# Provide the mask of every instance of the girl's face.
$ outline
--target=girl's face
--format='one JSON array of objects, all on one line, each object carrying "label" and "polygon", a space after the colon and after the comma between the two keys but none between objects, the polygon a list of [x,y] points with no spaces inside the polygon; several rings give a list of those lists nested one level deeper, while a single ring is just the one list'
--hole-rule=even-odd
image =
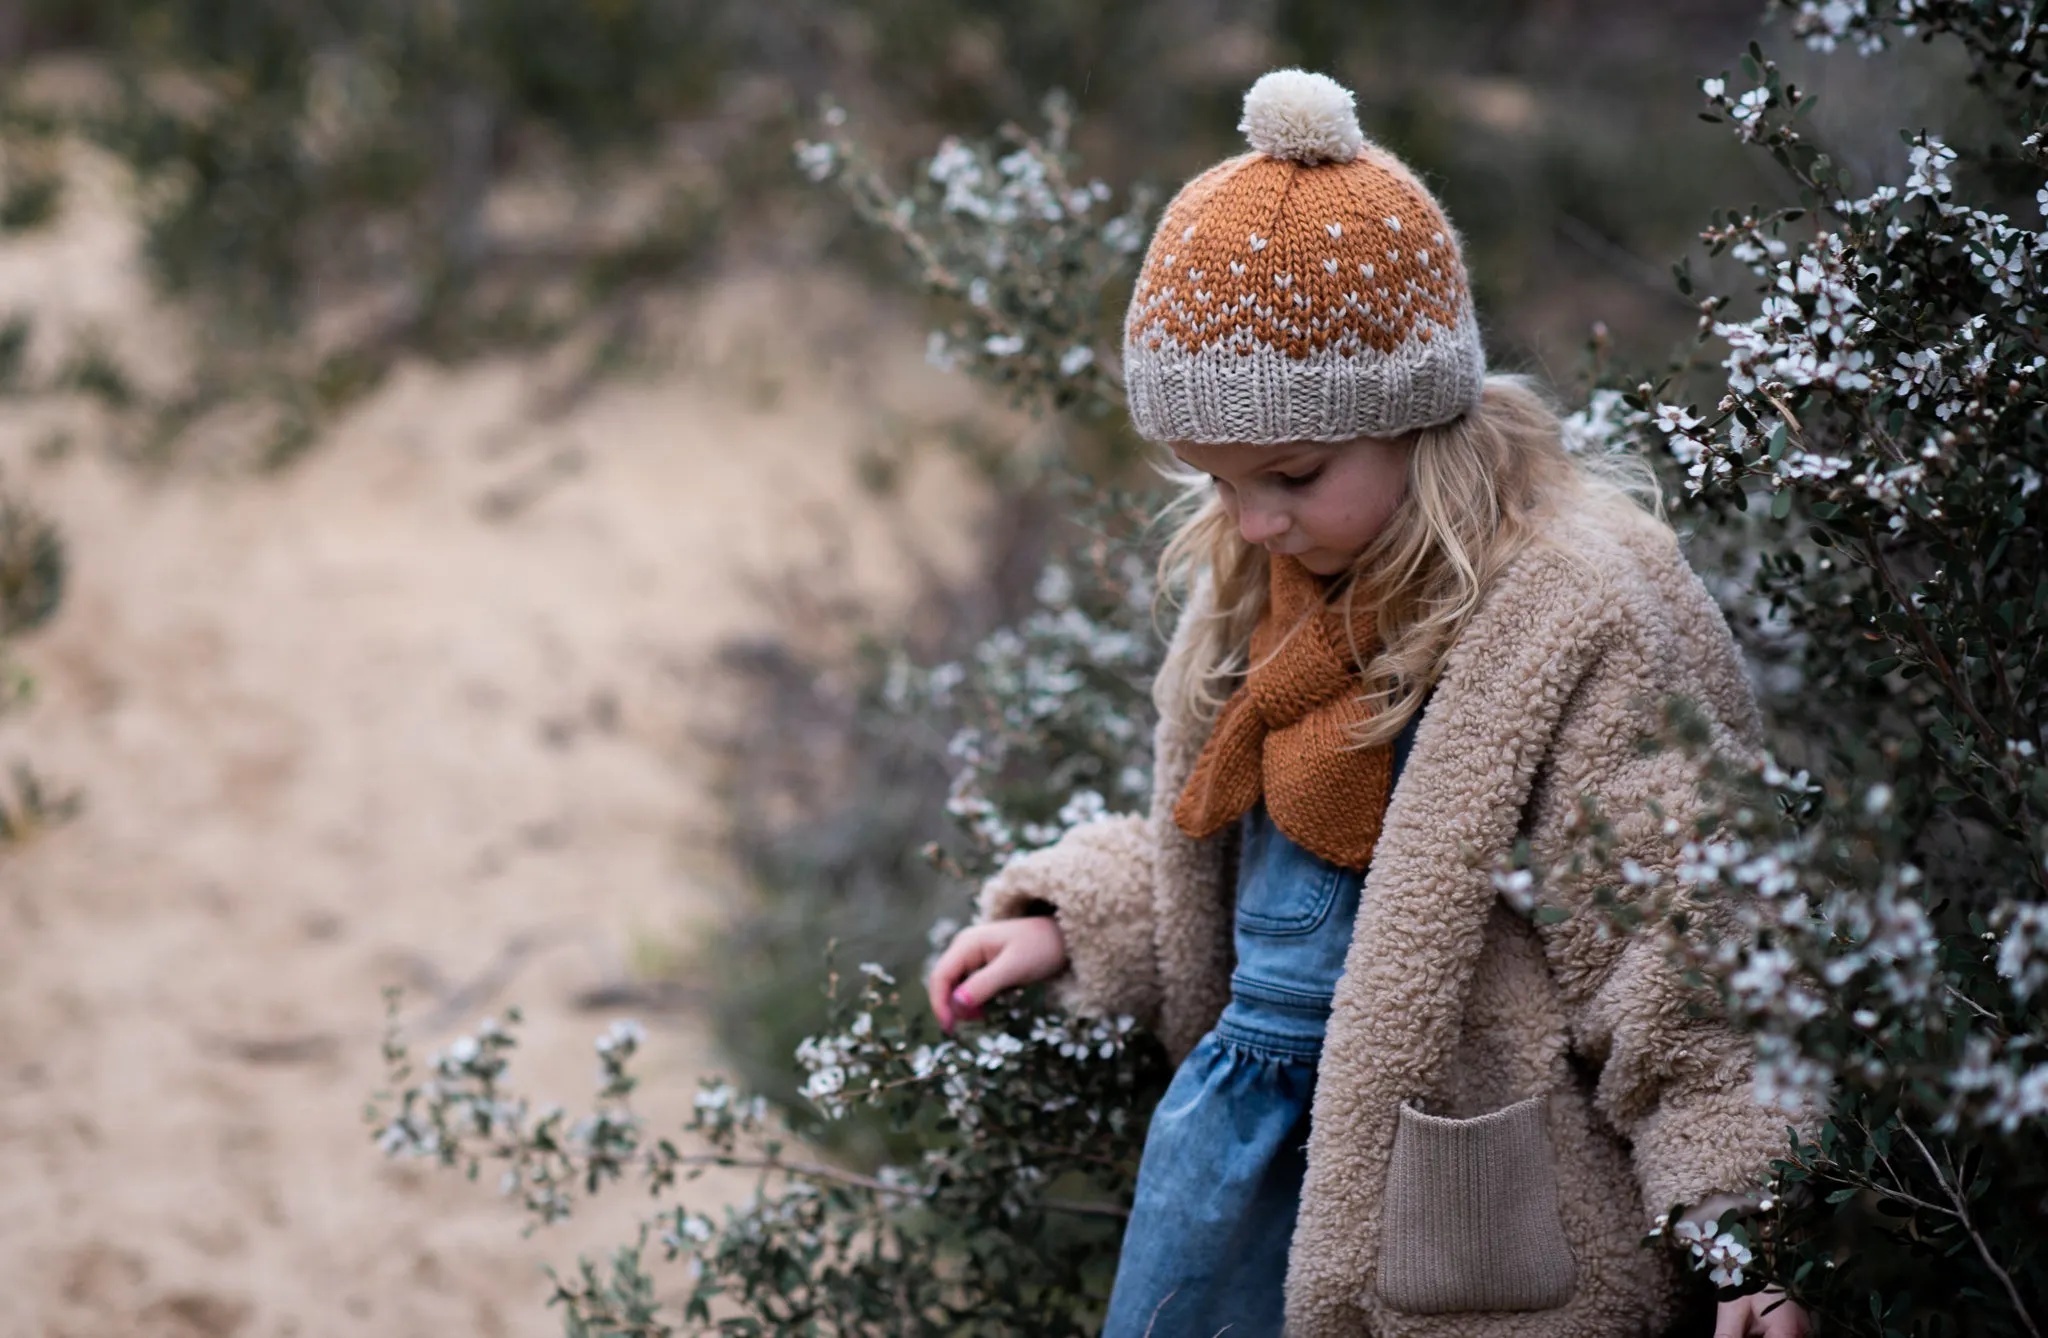
[{"label": "girl's face", "polygon": [[1171,449],[1188,466],[1212,476],[1225,509],[1246,542],[1298,560],[1316,576],[1343,574],[1381,531],[1405,496],[1412,437],[1393,439],[1362,437],[1345,442],[1268,445],[1177,443]]}]

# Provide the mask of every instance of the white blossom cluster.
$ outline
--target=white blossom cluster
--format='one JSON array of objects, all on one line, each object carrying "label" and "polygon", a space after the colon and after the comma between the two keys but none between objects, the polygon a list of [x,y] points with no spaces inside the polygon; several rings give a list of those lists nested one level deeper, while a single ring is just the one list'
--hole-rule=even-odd
[{"label": "white blossom cluster", "polygon": [[1695,1262],[1695,1266],[1708,1272],[1710,1280],[1716,1287],[1739,1287],[1743,1279],[1743,1270],[1753,1262],[1753,1252],[1730,1232],[1719,1232],[1692,1219],[1683,1219],[1671,1228],[1672,1235],[1687,1247]]},{"label": "white blossom cluster", "polygon": [[2033,49],[2042,36],[2036,7],[2007,0],[1772,0],[1772,8],[1792,11],[1794,32],[1813,50],[1832,51],[1846,43],[1866,57],[1884,49],[1893,37],[1907,41],[1943,29],[1963,37],[1981,65],[2026,67],[2029,83],[2038,88],[2045,83],[2032,67],[2040,62]]},{"label": "white blossom cluster", "polygon": [[[1913,1083],[1932,1128],[1943,1130],[1998,1128],[2007,1131],[2048,1116],[2048,1016],[2017,1028],[1996,1019],[2001,1000],[1973,993],[1992,967],[2021,1008],[2037,1001],[2048,982],[2048,902],[2010,899],[1990,916],[1981,943],[1963,953],[1934,924],[1922,870],[1908,862],[1870,856],[1894,816],[1895,794],[1881,783],[1848,797],[1829,796],[1803,771],[1787,771],[1766,756],[1746,768],[1702,756],[1700,783],[1720,800],[1691,835],[1676,818],[1665,818],[1664,833],[1677,849],[1671,879],[1634,859],[1614,859],[1601,843],[1612,830],[1597,819],[1585,831],[1597,867],[1613,869],[1622,886],[1605,896],[1602,928],[1647,922],[1677,958],[1720,986],[1732,1016],[1756,1038],[1756,1098],[1777,1109],[1826,1109],[1844,1082],[1877,1093]],[[1491,875],[1505,901],[1544,922],[1547,885],[1579,874],[1582,851],[1549,868],[1505,865]],[[1942,1035],[1959,1038],[1947,1051],[1926,1044]],[[1730,1254],[1716,1265],[1740,1273]]]},{"label": "white blossom cluster", "polygon": [[834,1032],[804,1041],[798,1057],[810,1073],[805,1092],[829,1119],[842,1119],[860,1106],[900,1112],[913,1108],[950,1133],[913,1162],[878,1171],[877,1177],[925,1200],[967,1182],[985,1184],[991,1211],[1009,1222],[1041,1210],[1046,1187],[1073,1169],[1071,1149],[1095,1168],[1127,1156],[1134,1171],[1148,1084],[1164,1079],[1155,1053],[1130,1016],[1104,1018],[1016,1013],[1004,999],[993,1002],[992,1019],[961,1034],[932,1041],[922,1027],[907,1025],[887,972],[867,965],[858,997]]},{"label": "white blossom cluster", "polygon": [[[502,1086],[516,1042],[511,1026],[520,1020],[515,1010],[503,1021],[486,1017],[473,1035],[459,1037],[427,1060],[424,1075],[403,1090],[393,1111],[380,1120],[375,1142],[386,1156],[429,1159],[477,1174],[486,1163],[500,1163],[499,1189],[545,1224],[570,1216],[573,1187],[617,1178],[642,1150],[643,1122],[622,1103],[635,1084],[629,1067],[645,1037],[637,1022],[618,1021],[596,1040],[600,1105],[573,1124],[564,1108],[554,1104],[536,1112],[526,1099],[508,1094]],[[386,1056],[400,1074],[410,1075],[407,1052],[394,1036],[386,1041]]]},{"label": "white blossom cluster", "polygon": [[2011,1133],[2024,1124],[2036,1124],[2048,1118],[2048,1061],[2033,1063],[2015,1062],[2014,1046],[2001,1046],[1987,1036],[1970,1036],[1962,1061],[1953,1069],[1949,1079],[1959,1097],[1969,1101],[1978,1111],[1976,1123]]},{"label": "white blossom cluster", "polygon": [[[1055,1056],[1067,1064],[1108,1063],[1123,1058],[1134,1039],[1135,1023],[1131,1017],[1085,1018],[1050,1012],[1033,1016],[1022,1034],[995,1028],[980,1029],[971,1036],[929,1042],[876,1023],[888,1011],[891,977],[877,965],[862,966],[866,981],[858,1008],[840,1030],[804,1040],[795,1052],[807,1076],[802,1092],[828,1119],[842,1119],[858,1106],[875,1104],[902,1088],[916,1086],[934,1091],[943,1102],[948,1116],[960,1129],[974,1130],[984,1122],[984,1108],[991,1099],[1022,1100],[1043,1114],[1072,1109],[1085,1098],[1071,1087],[1043,1086],[1033,1082],[1032,1065]],[[1104,1116],[1122,1122],[1121,1107],[1112,1107]],[[1018,1084],[1003,1081],[1011,1073],[1021,1075]]]},{"label": "white blossom cluster", "polygon": [[990,162],[988,152],[949,135],[927,165],[926,176],[944,190],[941,206],[946,212],[962,213],[998,226],[1012,225],[1027,217],[1050,223],[1086,217],[1111,199],[1110,188],[1098,179],[1060,194],[1053,184],[1054,173],[1042,151],[1029,147],[1016,149]]},{"label": "white blossom cluster", "polygon": [[[1861,55],[1874,54],[1885,47],[1882,13],[1873,13],[1871,0],[1797,0],[1794,30],[1814,50],[1833,51],[1842,41],[1852,41]],[[1901,35],[1912,36],[1910,22],[1918,0],[1894,0],[1895,13],[1905,27]],[[1879,10],[1885,8],[1883,0],[1879,0]]]},{"label": "white blossom cluster", "polygon": [[[872,1096],[880,1091],[872,1053],[875,1044],[873,1011],[865,1009],[856,1013],[841,1032],[805,1038],[797,1047],[794,1058],[808,1075],[801,1091],[829,1119],[840,1119],[864,1096]],[[896,981],[880,964],[862,963],[859,970],[867,982],[862,998],[873,998]]]},{"label": "white blossom cluster", "polygon": [[1724,365],[1731,391],[1739,395],[1754,393],[1761,384],[1774,383],[1789,387],[1818,386],[1845,392],[1868,391],[1872,386],[1870,352],[1857,346],[1857,336],[1869,333],[1873,323],[1857,313],[1863,303],[1855,285],[1860,275],[1841,236],[1832,233],[1794,259],[1760,260],[1755,267],[1768,269],[1775,291],[1764,298],[1758,315],[1749,322],[1717,322],[1713,332],[1730,346]]},{"label": "white blossom cluster", "polygon": [[[1913,1079],[1938,1097],[1937,1128],[1998,1126],[2009,1131],[2021,1121],[2048,1117],[2048,1062],[2033,1062],[2037,1041],[1998,1030],[1971,1036],[1958,1059],[1930,1071],[1892,1038],[1939,1034],[1953,1027],[1958,1000],[1985,1017],[1990,1011],[1970,999],[1925,904],[1922,872],[1910,864],[1883,862],[1861,883],[1841,882],[1838,827],[1764,822],[1772,790],[1786,798],[1785,812],[1814,796],[1805,775],[1788,775],[1766,760],[1753,776],[1758,795],[1743,806],[1755,838],[1728,831],[1686,842],[1676,867],[1677,882],[1691,901],[1712,900],[1725,907],[1736,930],[1707,947],[1679,942],[1721,981],[1733,1011],[1758,1037],[1758,1098],[1771,1104],[1810,1108],[1827,1103],[1833,1085],[1847,1079],[1877,1091]],[[2048,904],[2018,902],[1999,909],[1984,953],[2023,1003],[2048,980]],[[1862,820],[1881,824],[1891,805],[1890,791],[1880,786],[1867,790],[1855,806]]]},{"label": "white blossom cluster", "polygon": [[460,1036],[427,1059],[428,1076],[418,1084],[419,1106],[403,1108],[378,1131],[377,1144],[388,1156],[439,1157],[452,1146],[447,1130],[453,1127],[487,1136],[524,1130],[529,1112],[525,1102],[501,1097],[497,1085],[507,1066],[512,1044],[508,1030],[493,1017],[482,1020],[475,1035]]},{"label": "white blossom cluster", "polygon": [[1996,960],[1998,974],[2009,982],[2014,997],[2023,1002],[2030,1000],[2048,981],[2048,904],[2020,904],[2006,907],[1999,918],[2004,930]]},{"label": "white blossom cluster", "polygon": [[1650,415],[1631,406],[1623,392],[1601,386],[1591,391],[1586,404],[1563,419],[1563,437],[1566,448],[1579,455],[1626,454],[1640,451],[1643,440],[1642,430],[1652,421]]},{"label": "white blossom cluster", "polygon": [[928,335],[927,359],[945,369],[959,368],[1010,388],[1020,401],[1056,408],[1110,408],[1121,398],[1114,372],[1098,354],[1101,289],[1133,265],[1145,242],[1149,197],[1137,193],[1120,212],[1112,208],[1113,190],[1099,179],[1075,180],[1068,145],[1072,110],[1057,94],[1046,101],[1047,132],[1039,137],[1010,132],[995,145],[948,135],[926,163],[916,188],[907,195],[888,185],[844,132],[844,110],[829,106],[822,117],[827,135],[795,145],[796,166],[813,181],[837,183],[861,216],[896,236],[926,289],[953,302],[960,319]]},{"label": "white blossom cluster", "polygon": [[[1149,628],[1153,586],[1147,565],[1133,551],[1079,573],[1068,561],[1050,561],[1035,586],[1036,607],[1015,624],[988,635],[968,659],[919,670],[902,661],[893,666],[883,694],[890,707],[902,712],[955,713],[963,720],[947,745],[954,771],[947,807],[963,823],[981,859],[993,868],[1055,842],[1069,829],[1148,800],[1151,779],[1144,763],[1148,680],[1157,663],[1158,645]],[[1047,811],[1047,796],[1056,797],[1058,806]]]},{"label": "white blossom cluster", "polygon": [[[1796,247],[1777,234],[1787,215],[1739,215],[1703,235],[1712,246],[1726,249],[1757,276],[1763,288],[1755,313],[1744,320],[1717,317],[1722,298],[1703,303],[1703,329],[1725,343],[1725,393],[1711,416],[1692,406],[1653,402],[1650,418],[1695,493],[1758,481],[1771,495],[1773,516],[1788,514],[1796,497],[1829,517],[1849,506],[1868,508],[1894,536],[1945,518],[1943,493],[1960,469],[1954,450],[1957,429],[1998,416],[2007,401],[2047,383],[2048,356],[2015,350],[2031,343],[2044,314],[2034,309],[2048,233],[1955,200],[1955,150],[1924,131],[1910,140],[1905,181],[1826,202],[1836,224]],[[1777,151],[1805,150],[1786,117],[1802,100],[1766,65],[1759,85],[1737,96],[1722,78],[1703,81],[1709,102],[1745,139],[1769,141]],[[1957,264],[1966,265],[1984,296],[1961,301],[1951,320],[1938,308],[1924,308],[1934,328],[1903,332],[1890,308]],[[1824,443],[1794,404],[1824,403],[1843,415],[1872,414],[1877,423]],[[1804,5],[1801,18],[1837,35],[1873,21],[1865,4]],[[1975,461],[1972,468],[2023,485],[2034,469],[2015,452]],[[1844,181],[1820,155],[1808,169],[1818,187]],[[1906,410],[1903,435],[1898,418],[1864,407],[1886,400]],[[1932,420],[1916,435],[1911,423]]]},{"label": "white blossom cluster", "polygon": [[1754,142],[1762,136],[1764,129],[1763,114],[1771,103],[1770,90],[1763,88],[1754,88],[1732,98],[1728,95],[1725,78],[1703,79],[1701,88],[1708,98],[1736,127],[1738,137],[1747,142]]}]

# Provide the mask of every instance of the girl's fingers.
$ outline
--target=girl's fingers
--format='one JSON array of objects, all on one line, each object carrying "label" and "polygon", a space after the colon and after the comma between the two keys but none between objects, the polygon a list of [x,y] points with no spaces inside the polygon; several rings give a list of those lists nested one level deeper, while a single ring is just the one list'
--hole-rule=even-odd
[{"label": "girl's fingers", "polygon": [[1752,1331],[1751,1321],[1753,1313],[1748,1297],[1718,1304],[1713,1338],[1749,1338]]},{"label": "girl's fingers", "polygon": [[976,1009],[1002,991],[1048,978],[1065,963],[1064,949],[1057,926],[1050,918],[1032,917],[1008,921],[1008,930],[1001,939],[1000,950],[955,990],[953,998],[956,1007]]},{"label": "girl's fingers", "polygon": [[927,982],[929,1001],[943,1029],[950,1032],[958,1019],[975,1019],[989,999],[1005,990],[1049,977],[1060,969],[1066,960],[1058,928],[1049,918],[1031,917],[975,925],[957,936],[936,961]]},{"label": "girl's fingers", "polygon": [[985,1002],[1005,990],[1028,981],[1028,976],[1019,960],[1019,953],[1004,951],[997,954],[956,988],[951,999],[957,1010],[970,1018],[978,1013]]},{"label": "girl's fingers", "polygon": [[950,1032],[955,1024],[957,1010],[953,996],[962,981],[979,968],[994,954],[995,948],[985,931],[990,927],[983,925],[970,928],[957,935],[935,964],[928,981],[928,995],[934,1013],[944,1030]]}]

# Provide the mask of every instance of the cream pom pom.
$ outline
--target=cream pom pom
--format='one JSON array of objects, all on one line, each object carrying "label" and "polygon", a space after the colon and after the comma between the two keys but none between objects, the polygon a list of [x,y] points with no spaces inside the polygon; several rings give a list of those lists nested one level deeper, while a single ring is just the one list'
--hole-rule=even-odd
[{"label": "cream pom pom", "polygon": [[1355,109],[1353,94],[1328,76],[1293,68],[1271,71],[1257,80],[1245,96],[1239,128],[1254,149],[1271,157],[1311,164],[1323,162],[1349,162],[1357,156],[1365,143]]}]

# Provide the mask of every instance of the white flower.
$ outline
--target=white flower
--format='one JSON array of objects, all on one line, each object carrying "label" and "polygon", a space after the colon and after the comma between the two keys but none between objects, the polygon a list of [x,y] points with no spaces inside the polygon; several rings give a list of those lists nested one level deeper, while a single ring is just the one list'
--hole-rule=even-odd
[{"label": "white flower", "polygon": [[2024,1001],[2048,982],[2048,904],[2016,904],[2004,910],[2000,917],[2006,927],[1997,956],[1997,974],[2010,981],[2014,998]]},{"label": "white flower", "polygon": [[814,182],[822,182],[831,176],[837,165],[837,151],[832,143],[800,141],[796,147],[796,158],[798,167],[808,179]]},{"label": "white flower", "polygon": [[1094,360],[1093,349],[1084,344],[1078,344],[1071,347],[1062,354],[1058,364],[1058,369],[1063,376],[1073,376],[1092,364]]},{"label": "white flower", "polygon": [[1935,137],[1925,137],[1922,141],[1913,145],[1909,152],[1910,170],[1903,197],[1907,201],[1921,197],[1937,200],[1953,194],[1953,184],[1945,170],[1958,159],[1955,151]]},{"label": "white flower", "polygon": [[1008,357],[1022,352],[1026,345],[1025,339],[1019,334],[997,334],[986,337],[983,345],[985,352],[994,357]]},{"label": "white flower", "polygon": [[631,1019],[622,1019],[614,1022],[607,1032],[596,1040],[595,1047],[600,1054],[609,1054],[621,1048],[635,1049],[645,1040],[645,1031],[641,1024]]},{"label": "white flower", "polygon": [[1062,826],[1070,829],[1093,821],[1105,815],[1108,811],[1106,802],[1101,794],[1091,789],[1086,789],[1076,793],[1068,799],[1059,812],[1058,819]]},{"label": "white flower", "polygon": [[1659,404],[1654,412],[1653,420],[1658,428],[1668,435],[1686,432],[1701,425],[1704,420],[1683,407],[1669,404]]}]

